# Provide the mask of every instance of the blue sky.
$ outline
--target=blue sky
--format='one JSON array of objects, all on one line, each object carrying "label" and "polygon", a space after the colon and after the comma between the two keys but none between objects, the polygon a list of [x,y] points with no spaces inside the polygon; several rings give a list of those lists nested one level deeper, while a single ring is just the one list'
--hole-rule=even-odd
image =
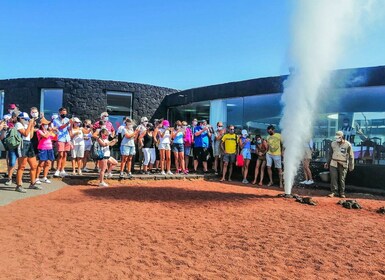
[{"label": "blue sky", "polygon": [[[144,83],[179,89],[185,89],[207,85],[268,76],[288,74],[288,48],[290,44],[290,32],[291,16],[295,7],[295,0],[244,0],[238,1],[228,0],[216,1],[158,0],[122,1],[49,0],[32,1],[13,0],[1,1],[0,8],[2,12],[0,19],[0,79],[27,77],[60,77],[117,80]],[[339,68],[346,68],[385,65],[385,24],[377,22],[361,34],[360,39],[352,44],[341,59]]]}]

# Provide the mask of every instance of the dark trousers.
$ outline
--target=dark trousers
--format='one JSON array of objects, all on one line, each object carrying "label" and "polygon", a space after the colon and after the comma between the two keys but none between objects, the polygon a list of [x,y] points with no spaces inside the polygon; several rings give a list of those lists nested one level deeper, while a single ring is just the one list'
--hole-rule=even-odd
[{"label": "dark trousers", "polygon": [[338,167],[330,167],[331,188],[331,192],[337,194],[344,195],[345,193],[345,179],[347,174],[348,168],[344,168],[341,164],[338,164]]}]

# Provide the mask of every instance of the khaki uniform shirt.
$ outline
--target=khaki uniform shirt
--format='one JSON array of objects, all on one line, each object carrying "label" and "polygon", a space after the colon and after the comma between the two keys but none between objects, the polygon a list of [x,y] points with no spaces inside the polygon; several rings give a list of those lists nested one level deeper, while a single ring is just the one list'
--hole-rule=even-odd
[{"label": "khaki uniform shirt", "polygon": [[338,164],[342,165],[345,169],[349,167],[350,171],[354,169],[354,155],[353,150],[351,144],[347,141],[346,140],[340,144],[336,141],[331,142],[331,147],[328,159],[329,165],[334,167],[338,167]]}]

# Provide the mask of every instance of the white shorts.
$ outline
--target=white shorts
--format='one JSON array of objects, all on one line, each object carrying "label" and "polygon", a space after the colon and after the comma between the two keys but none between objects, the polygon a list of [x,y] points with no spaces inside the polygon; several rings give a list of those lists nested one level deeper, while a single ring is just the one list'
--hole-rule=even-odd
[{"label": "white shorts", "polygon": [[158,149],[161,150],[171,150],[171,146],[170,143],[161,143],[158,145]]},{"label": "white shorts", "polygon": [[272,167],[273,160],[274,162],[274,167],[278,169],[280,169],[282,168],[282,164],[281,155],[272,155],[268,153],[266,153],[267,168],[268,167]]},{"label": "white shorts", "polygon": [[74,158],[82,158],[84,157],[85,147],[84,145],[74,145],[71,151],[71,157]]}]

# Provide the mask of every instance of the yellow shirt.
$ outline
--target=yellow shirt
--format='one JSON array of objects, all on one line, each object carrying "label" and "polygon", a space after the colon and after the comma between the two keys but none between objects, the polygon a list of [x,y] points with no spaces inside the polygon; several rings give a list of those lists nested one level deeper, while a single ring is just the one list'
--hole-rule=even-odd
[{"label": "yellow shirt", "polygon": [[281,134],[277,133],[272,134],[274,135],[269,135],[268,139],[267,137],[268,146],[269,144],[269,149],[267,153],[271,155],[277,156],[281,155],[281,140],[282,142]]},{"label": "yellow shirt", "polygon": [[222,142],[224,142],[225,152],[225,153],[230,154],[234,154],[236,153],[237,141],[237,136],[236,134],[232,134],[226,133],[222,138]]}]

